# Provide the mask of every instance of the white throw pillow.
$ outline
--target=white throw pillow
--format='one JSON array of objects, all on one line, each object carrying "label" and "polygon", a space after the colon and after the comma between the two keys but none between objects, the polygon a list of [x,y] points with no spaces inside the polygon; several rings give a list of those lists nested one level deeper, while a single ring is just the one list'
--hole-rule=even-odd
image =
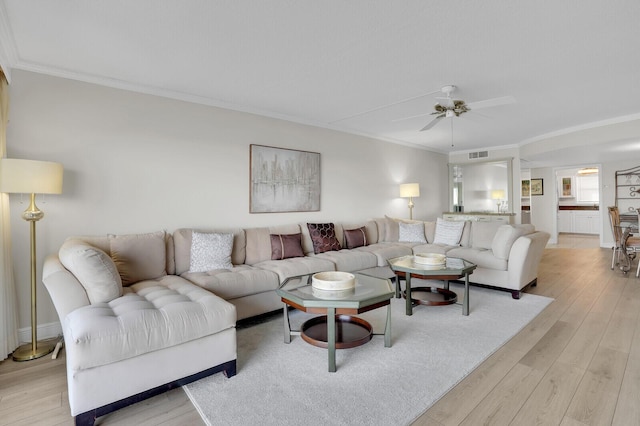
[{"label": "white throw pillow", "polygon": [[451,246],[455,246],[459,245],[465,224],[465,221],[447,221],[437,217],[434,243],[435,244],[442,244]]},{"label": "white throw pillow", "polygon": [[399,242],[408,242],[423,243],[427,243],[425,235],[425,228],[423,223],[407,223],[399,222]]},{"label": "white throw pillow", "polygon": [[121,278],[115,264],[109,255],[103,251],[80,240],[74,239],[69,239],[63,243],[59,251],[59,258],[61,262],[78,280],[84,288],[87,293],[90,303],[105,303],[122,296],[123,292]]},{"label": "white throw pillow", "polygon": [[192,232],[192,240],[190,256],[190,267],[189,272],[203,272],[218,269],[232,269],[231,255],[233,247],[233,234],[207,233]]}]

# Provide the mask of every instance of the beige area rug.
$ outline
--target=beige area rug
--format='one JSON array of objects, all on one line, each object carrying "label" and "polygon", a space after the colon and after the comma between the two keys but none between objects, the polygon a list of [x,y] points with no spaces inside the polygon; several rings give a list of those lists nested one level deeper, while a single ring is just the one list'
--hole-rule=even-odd
[{"label": "beige area rug", "polygon": [[[208,425],[408,425],[539,314],[553,299],[524,293],[519,301],[512,299],[510,293],[473,287],[470,291],[470,316],[461,316],[461,305],[415,307],[413,316],[406,316],[404,300],[392,298],[392,347],[384,348],[383,336],[374,336],[371,341],[357,348],[337,350],[337,373],[328,373],[327,351],[307,343],[298,336],[294,336],[290,344],[283,343],[283,315],[277,315],[257,324],[238,328],[238,373],[229,380],[220,373],[188,385],[184,389]],[[361,315],[371,323],[375,333],[383,332],[386,307]],[[294,310],[292,314],[292,326],[296,327],[311,316]],[[453,290],[462,296],[462,286],[451,285]]]}]

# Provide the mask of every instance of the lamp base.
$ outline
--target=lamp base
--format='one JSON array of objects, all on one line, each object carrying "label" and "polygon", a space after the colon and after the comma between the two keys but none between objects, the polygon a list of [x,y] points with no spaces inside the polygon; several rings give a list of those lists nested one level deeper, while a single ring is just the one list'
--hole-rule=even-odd
[{"label": "lamp base", "polygon": [[55,348],[57,341],[38,341],[36,345],[36,349],[34,352],[32,347],[32,343],[25,344],[21,346],[14,351],[12,355],[13,360],[19,362],[32,360],[40,358],[52,352]]}]

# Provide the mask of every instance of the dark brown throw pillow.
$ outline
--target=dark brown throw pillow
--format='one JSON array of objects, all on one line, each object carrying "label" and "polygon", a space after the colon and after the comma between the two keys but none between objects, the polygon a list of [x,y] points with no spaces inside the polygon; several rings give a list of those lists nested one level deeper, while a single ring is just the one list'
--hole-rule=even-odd
[{"label": "dark brown throw pillow", "polygon": [[271,248],[272,251],[271,256],[271,260],[279,260],[296,257],[303,257],[304,255],[301,245],[301,233],[295,234],[270,234]]},{"label": "dark brown throw pillow", "polygon": [[367,241],[365,231],[365,226],[359,228],[350,230],[344,230],[345,244],[346,248],[350,249],[367,245]]},{"label": "dark brown throw pillow", "polygon": [[317,254],[329,251],[337,251],[341,249],[340,244],[336,237],[334,223],[329,223],[317,224],[307,223],[315,254]]}]

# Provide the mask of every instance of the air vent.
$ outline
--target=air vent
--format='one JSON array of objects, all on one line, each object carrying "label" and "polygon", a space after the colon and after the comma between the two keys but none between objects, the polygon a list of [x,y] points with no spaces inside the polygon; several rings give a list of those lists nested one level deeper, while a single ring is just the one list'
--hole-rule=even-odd
[{"label": "air vent", "polygon": [[481,151],[477,152],[470,152],[468,158],[470,159],[483,158],[487,158],[488,156],[488,151]]}]

